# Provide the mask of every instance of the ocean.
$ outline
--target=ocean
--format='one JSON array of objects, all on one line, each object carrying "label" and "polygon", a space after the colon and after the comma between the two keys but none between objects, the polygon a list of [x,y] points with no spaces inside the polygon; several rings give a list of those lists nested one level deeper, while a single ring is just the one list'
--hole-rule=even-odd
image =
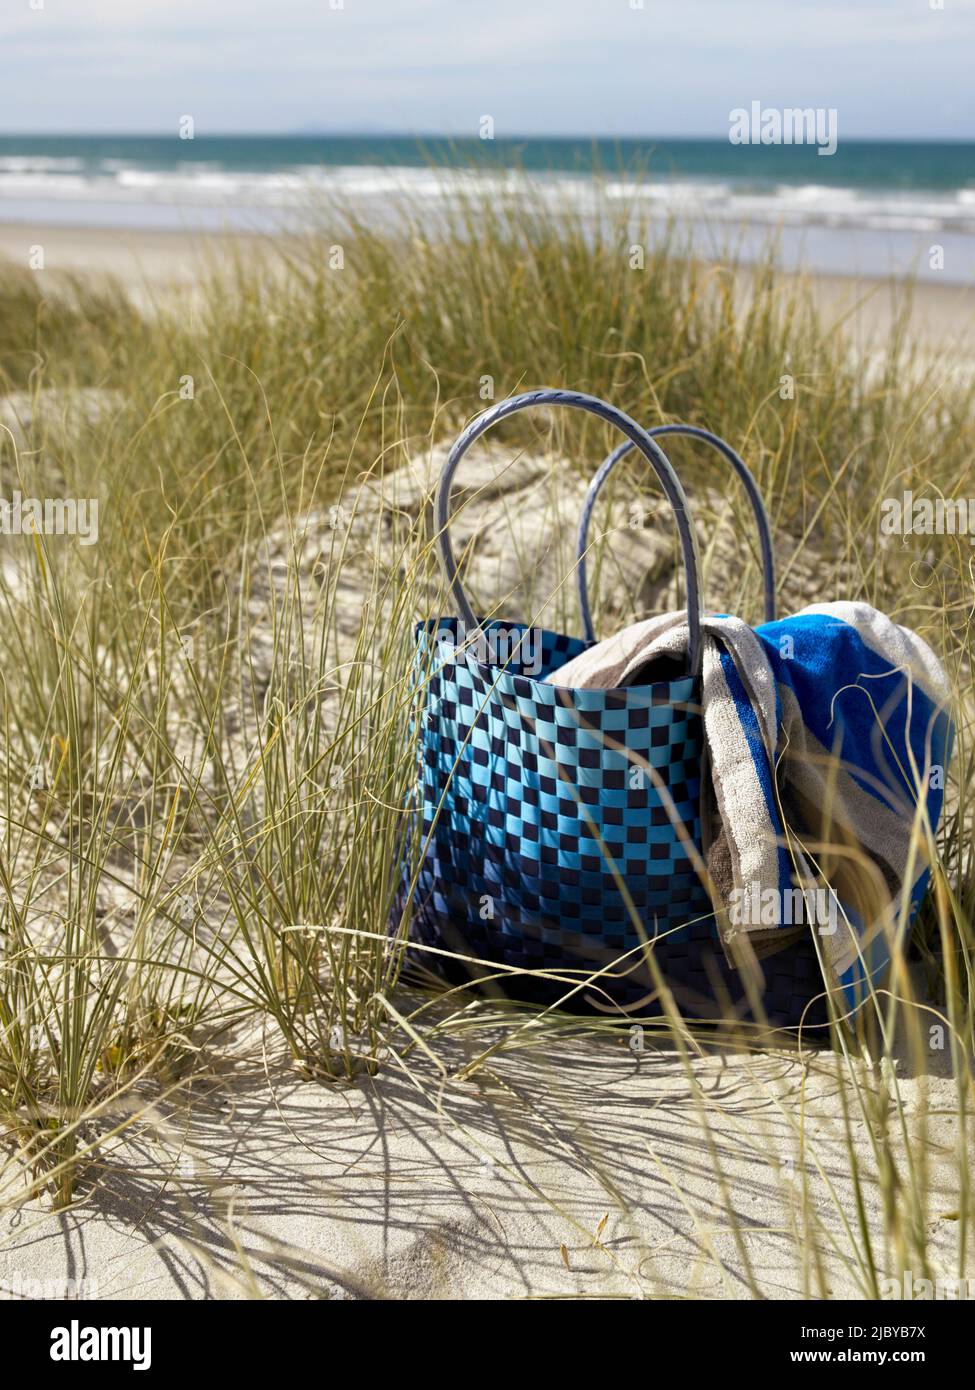
[{"label": "ocean", "polygon": [[924,279],[962,285],[975,280],[975,142],[868,142],[841,139],[835,155],[822,156],[813,145],[735,145],[726,140],[670,139],[611,140],[541,139],[458,140],[313,135],[201,137],[180,140],[174,136],[0,136],[0,221],[145,228],[268,230],[299,226],[324,212],[333,197],[386,217],[397,194],[413,194],[431,208],[442,207],[473,182],[497,199],[524,197],[523,172],[545,198],[566,202],[584,213],[594,205],[592,173],[599,170],[606,199],[631,199],[640,219],[661,227],[674,217],[701,253],[720,254],[732,245],[746,261],[761,254],[773,235],[783,264],[823,272],[868,275],[916,273]]}]

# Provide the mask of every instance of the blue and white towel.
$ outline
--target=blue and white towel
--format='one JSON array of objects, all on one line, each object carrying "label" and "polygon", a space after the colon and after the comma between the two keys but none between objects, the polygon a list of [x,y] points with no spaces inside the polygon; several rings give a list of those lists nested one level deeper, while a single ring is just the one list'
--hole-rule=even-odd
[{"label": "blue and white towel", "polygon": [[[797,891],[820,908],[816,918],[825,966],[853,1008],[863,1000],[866,980],[877,982],[922,900],[930,873],[932,841],[940,818],[953,736],[946,674],[925,641],[865,603],[841,602],[810,606],[795,615],[753,629],[737,618],[712,614],[703,619],[702,709],[709,766],[704,782],[713,795],[710,818],[721,852],[708,858],[725,941],[769,942],[771,932],[795,925],[777,906],[795,901]],[[643,621],[592,647],[547,678],[556,686],[613,688],[647,681],[657,660],[686,653],[688,636],[685,613]]]}]

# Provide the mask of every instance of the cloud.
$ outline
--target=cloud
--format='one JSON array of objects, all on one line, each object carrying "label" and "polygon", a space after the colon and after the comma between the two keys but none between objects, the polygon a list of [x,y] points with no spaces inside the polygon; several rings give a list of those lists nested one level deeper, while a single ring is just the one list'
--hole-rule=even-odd
[{"label": "cloud", "polygon": [[6,79],[0,98],[0,127],[22,129],[170,129],[174,111],[193,111],[210,130],[287,129],[313,124],[337,129],[472,130],[481,114],[494,114],[500,132],[629,133],[720,133],[729,109],[756,97],[771,104],[837,105],[847,132],[975,134],[975,114],[964,62],[975,34],[975,0],[945,0],[945,11],[932,11],[925,0],[811,0],[786,6],[778,0],[645,0],[642,10],[625,0],[493,0],[488,4],[456,0],[345,0],[340,9],[328,0],[88,0],[82,13],[60,0],[46,0],[40,12],[22,0],[0,20]]}]

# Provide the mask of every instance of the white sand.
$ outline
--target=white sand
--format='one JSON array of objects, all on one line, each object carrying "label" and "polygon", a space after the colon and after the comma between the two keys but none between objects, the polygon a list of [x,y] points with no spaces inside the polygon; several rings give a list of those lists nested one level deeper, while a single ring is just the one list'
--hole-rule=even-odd
[{"label": "white sand", "polygon": [[[624,1041],[533,1035],[465,1082],[451,1078],[475,1053],[475,1044],[453,1040],[438,1052],[448,1076],[410,1060],[411,1077],[394,1061],[377,1077],[337,1088],[300,1081],[283,1062],[215,1076],[192,1087],[184,1105],[169,1102],[132,1138],[110,1149],[99,1170],[97,1193],[61,1215],[30,1208],[0,1223],[0,1281],[21,1289],[26,1281],[84,1280],[98,1297],[520,1297],[579,1295],[795,1298],[816,1289],[813,1256],[821,1260],[833,1296],[859,1296],[855,1208],[830,1054],[813,1054],[804,1062],[785,1054],[720,1052],[694,1061],[697,1098],[673,1049],[633,1054]],[[940,1078],[902,1080],[915,1155],[932,1163],[931,1247],[947,1272],[952,1270],[958,1194],[943,1183],[955,1131],[953,1087]],[[793,1125],[802,1084],[816,1153],[804,1164],[814,1231],[802,1226],[802,1172]],[[871,1227],[880,1229],[878,1188],[872,1179],[868,1128],[855,1116],[854,1131]],[[922,1125],[920,1101],[944,1112]],[[711,1128],[710,1145],[701,1129],[702,1102]],[[881,1269],[891,1268],[891,1252],[876,1250]],[[727,1204],[739,1229],[740,1245],[724,1212]]]},{"label": "white sand", "polygon": [[[715,1050],[685,1066],[671,1047],[632,1053],[625,1038],[586,1037],[583,1028],[522,1032],[516,1019],[502,1025],[510,1043],[466,1081],[457,1075],[495,1036],[455,1027],[436,1044],[441,1071],[423,1057],[389,1061],[377,1077],[334,1088],[301,1080],[274,1048],[207,1064],[201,1079],[154,1106],[120,1139],[108,1142],[69,1211],[56,1213],[36,1202],[0,1215],[0,1293],[61,1292],[83,1283],[92,1296],[133,1298],[280,1297],[494,1297],[691,1295],[790,1298],[823,1291],[814,1274],[819,1261],[828,1293],[858,1296],[864,1288],[847,1141],[840,1119],[836,1057]],[[951,1186],[958,1104],[940,1052],[929,1057],[932,1074],[902,1078],[912,1160],[930,1163],[928,1233],[936,1267],[953,1274],[959,1195]],[[197,252],[187,238],[162,233],[112,234],[57,228],[44,233],[49,268],[120,271],[136,283],[192,282]],[[870,1121],[853,1109],[852,1133],[871,1230],[883,1230],[870,1131],[890,1115],[888,1076],[864,1078],[878,1100]],[[917,299],[935,336],[972,316],[963,295],[925,287]],[[858,288],[850,282],[820,281],[820,294],[839,311]],[[0,251],[21,257],[26,230],[0,228]],[[15,1165],[0,1173],[0,1199],[17,1196]],[[796,1126],[802,1099],[808,1127],[803,1155]],[[895,1251],[874,1250],[883,1273],[894,1269]],[[884,325],[880,292],[873,303],[872,334]],[[905,1148],[896,1136],[889,1141],[903,1169]]]}]

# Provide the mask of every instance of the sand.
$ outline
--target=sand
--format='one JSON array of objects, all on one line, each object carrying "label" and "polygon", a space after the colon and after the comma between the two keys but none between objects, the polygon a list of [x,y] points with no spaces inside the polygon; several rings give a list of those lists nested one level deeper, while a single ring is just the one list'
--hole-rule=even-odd
[{"label": "sand", "polygon": [[62,224],[43,226],[0,222],[0,256],[15,264],[29,265],[33,247],[43,248],[45,274],[116,275],[132,287],[189,284],[197,280],[209,263],[217,262],[228,247],[258,253],[267,246],[264,237],[195,235],[179,232],[67,226]]},{"label": "sand", "polygon": [[[492,1037],[450,1040],[436,1050],[443,1072],[424,1061],[389,1062],[376,1078],[337,1087],[301,1081],[281,1058],[222,1070],[155,1107],[131,1139],[109,1145],[97,1171],[98,1192],[57,1215],[35,1205],[0,1219],[0,1288],[58,1292],[69,1278],[89,1296],[137,1298],[435,1298],[616,1297],[798,1298],[815,1291],[814,1258],[831,1297],[861,1296],[853,1190],[830,1054],[745,1053],[717,1049],[692,1063],[696,1095],[678,1053],[646,1037],[643,1053],[632,1052],[627,1038],[558,1037],[507,1025],[510,1046],[468,1081],[456,1075]],[[945,1175],[955,1134],[953,1087],[939,1077],[905,1077],[899,1081],[915,1148],[932,1164],[932,1201],[928,1235],[936,1269],[952,1270],[959,1196]],[[868,1125],[853,1119],[869,1224],[880,1226],[880,1191],[872,1175]],[[800,1156],[793,1124],[801,1086],[816,1153]],[[892,1268],[888,1251],[875,1250],[882,1273]],[[709,1138],[700,1127],[702,1104],[708,1116]],[[941,1112],[923,1122],[924,1103]]]},{"label": "sand", "polygon": [[[872,1103],[869,1116],[853,1108],[849,1136],[840,1123],[841,1063],[830,1053],[712,1047],[688,1058],[650,1036],[594,1035],[580,1024],[556,1032],[510,1018],[474,1032],[459,1018],[438,1036],[434,1057],[391,1055],[376,1075],[333,1087],[300,1078],[271,1036],[240,1040],[233,1055],[201,1059],[199,1072],[164,1097],[150,1090],[130,1097],[140,1118],[100,1150],[69,1210],[57,1213],[36,1201],[0,1212],[0,1297],[249,1298],[803,1297],[864,1295],[863,1240],[856,1223],[849,1144],[854,1150],[870,1229],[883,1230],[873,1142],[890,1116],[893,1088],[899,1087],[909,1132],[888,1141],[901,1162],[907,1148],[930,1165],[927,1233],[935,1272],[954,1273],[959,1194],[952,1186],[958,1103],[943,1053],[931,1052],[924,1071],[859,1072]],[[144,293],[193,281],[226,243],[176,234],[0,226],[0,254],[25,260],[28,244],[44,244],[47,274],[113,272]],[[814,287],[828,313],[853,315],[855,331],[873,343],[891,321],[886,287],[822,278]],[[973,319],[971,294],[924,285],[915,293],[914,320],[933,346],[967,331]],[[0,1170],[0,1204],[17,1198],[16,1168]],[[877,1248],[881,1276],[894,1272],[895,1251]],[[500,1047],[471,1076],[466,1069],[490,1042]],[[795,1125],[801,1099],[808,1125],[804,1151]],[[265,244],[236,237],[233,246],[259,255]]]},{"label": "sand", "polygon": [[[171,231],[0,223],[0,256],[26,266],[33,246],[43,246],[46,273],[115,274],[133,287],[153,294],[166,285],[192,285],[210,265],[219,264],[229,250],[244,256],[265,254],[270,243],[266,236],[239,234],[206,234]],[[894,303],[902,294],[889,280],[837,276],[806,276],[827,319],[847,321],[856,342],[866,346],[882,341],[891,324]],[[914,286],[911,314],[912,331],[935,345],[975,335],[975,286],[943,285],[927,281]],[[748,273],[742,275],[742,289],[747,293]],[[797,277],[783,276],[784,287]]]}]

